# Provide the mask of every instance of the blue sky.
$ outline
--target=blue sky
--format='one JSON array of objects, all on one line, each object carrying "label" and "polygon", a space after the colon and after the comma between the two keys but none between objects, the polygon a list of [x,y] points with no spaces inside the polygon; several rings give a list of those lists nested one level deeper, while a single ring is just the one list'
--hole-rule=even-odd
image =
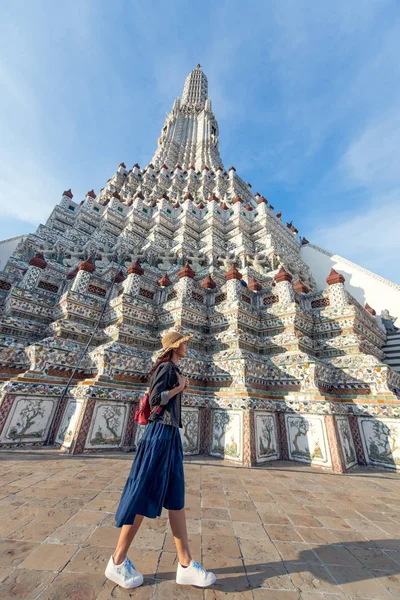
[{"label": "blue sky", "polygon": [[35,230],[38,223],[45,220],[65,189],[71,187],[77,201],[90,189],[99,190],[123,160],[129,168],[136,162],[145,167],[152,157],[166,113],[171,109],[174,98],[181,94],[186,75],[200,62],[209,80],[209,93],[220,128],[220,151],[226,167],[235,165],[237,172],[299,228],[301,235],[400,284],[400,3],[396,0],[280,0],[200,2],[118,1],[20,2],[3,3],[0,29],[0,239]]}]

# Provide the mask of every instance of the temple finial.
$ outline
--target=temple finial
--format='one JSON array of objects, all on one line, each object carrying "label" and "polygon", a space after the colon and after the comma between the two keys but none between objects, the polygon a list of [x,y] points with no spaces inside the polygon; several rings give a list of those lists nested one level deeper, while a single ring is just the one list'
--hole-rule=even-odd
[{"label": "temple finial", "polygon": [[192,70],[187,77],[184,86],[182,97],[182,105],[203,105],[208,97],[208,81],[199,63],[196,68],[197,69]]}]

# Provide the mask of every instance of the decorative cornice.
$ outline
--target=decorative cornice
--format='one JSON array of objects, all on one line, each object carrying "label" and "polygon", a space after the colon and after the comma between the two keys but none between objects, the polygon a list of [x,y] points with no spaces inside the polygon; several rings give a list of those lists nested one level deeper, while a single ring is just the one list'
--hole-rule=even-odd
[{"label": "decorative cornice", "polygon": [[282,265],[278,273],[274,275],[274,280],[278,283],[285,281],[291,282],[293,278],[284,268]]},{"label": "decorative cornice", "polygon": [[167,274],[166,272],[158,281],[158,285],[161,287],[168,287],[172,285],[172,283]]},{"label": "decorative cornice", "polygon": [[93,273],[96,269],[96,268],[92,261],[91,257],[90,257],[86,260],[81,262],[78,267],[78,271],[84,271],[89,273]]},{"label": "decorative cornice", "polygon": [[47,266],[47,262],[45,261],[43,253],[39,253],[32,257],[29,262],[29,266],[34,266],[41,269],[45,269]]},{"label": "decorative cornice", "polygon": [[241,280],[243,276],[238,270],[236,266],[236,265],[233,264],[230,269],[226,272],[225,277],[226,281],[233,280],[231,279]]},{"label": "decorative cornice", "polygon": [[191,268],[189,264],[190,263],[186,263],[184,267],[177,273],[178,278],[180,279],[186,277],[193,279],[195,275],[195,273]]},{"label": "decorative cornice", "polygon": [[205,289],[214,289],[218,286],[212,278],[210,274],[209,273],[203,281],[202,281],[200,285]]},{"label": "decorative cornice", "polygon": [[140,261],[136,261],[136,262],[128,266],[127,271],[128,275],[135,274],[142,276],[144,273],[144,271],[139,262]]},{"label": "decorative cornice", "polygon": [[252,277],[248,283],[247,288],[248,286],[248,289],[254,292],[258,292],[262,290],[262,287],[260,283],[253,277]]},{"label": "decorative cornice", "polygon": [[345,280],[345,279],[342,274],[340,274],[332,268],[331,267],[331,271],[329,275],[326,279],[326,282],[330,285],[340,283],[344,284]]}]

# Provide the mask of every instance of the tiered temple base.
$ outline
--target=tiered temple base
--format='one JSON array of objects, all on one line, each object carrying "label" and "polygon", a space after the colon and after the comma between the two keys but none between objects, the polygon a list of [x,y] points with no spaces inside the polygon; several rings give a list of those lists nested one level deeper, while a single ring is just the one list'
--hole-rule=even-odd
[{"label": "tiered temple base", "polygon": [[[219,152],[218,127],[208,95],[207,80],[199,65],[187,78],[181,102],[178,98],[165,121],[152,163],[141,169],[137,163],[129,171],[123,162],[97,195],[92,189],[81,202],[74,202],[71,190],[66,190],[45,224],[19,242],[0,275],[0,448],[55,445],[70,453],[134,450],[144,430],[134,423],[134,413],[163,334],[171,328],[194,334],[182,368],[190,384],[184,399],[182,438],[185,454],[208,454],[251,466],[277,459],[300,461],[343,472],[359,463],[394,469],[400,465],[400,375],[384,363],[386,334],[371,305],[361,306],[345,286],[344,276],[331,269],[324,289],[317,289],[315,278],[299,252],[308,241],[300,238],[292,222],[285,223],[267,200],[239,177],[234,166],[225,171]],[[400,296],[394,283],[390,293]],[[74,379],[64,394],[69,377]]]}]

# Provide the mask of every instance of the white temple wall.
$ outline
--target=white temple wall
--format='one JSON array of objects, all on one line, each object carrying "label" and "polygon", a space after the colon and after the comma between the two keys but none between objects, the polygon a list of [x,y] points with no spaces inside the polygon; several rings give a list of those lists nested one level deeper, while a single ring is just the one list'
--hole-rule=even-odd
[{"label": "white temple wall", "polygon": [[366,302],[376,311],[379,325],[381,325],[380,315],[383,309],[387,309],[391,315],[397,317],[396,325],[400,327],[400,286],[393,283],[336,254],[332,254],[312,244],[308,244],[301,247],[300,256],[309,267],[316,282],[317,288],[322,290],[327,287],[326,280],[332,267],[345,277],[345,287],[352,296],[364,307]]},{"label": "white temple wall", "polygon": [[19,244],[23,239],[27,237],[26,235],[17,236],[1,241],[0,242],[0,271],[4,270],[5,267],[8,260],[11,256]]}]

